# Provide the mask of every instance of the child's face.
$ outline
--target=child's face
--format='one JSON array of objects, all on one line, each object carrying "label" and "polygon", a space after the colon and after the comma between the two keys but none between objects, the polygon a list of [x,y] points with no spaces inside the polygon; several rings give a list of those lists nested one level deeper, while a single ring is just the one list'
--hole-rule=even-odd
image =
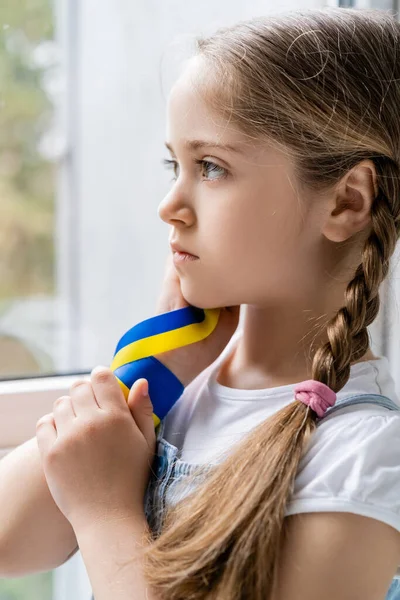
[{"label": "child's face", "polygon": [[[302,204],[295,191],[292,167],[286,156],[271,147],[264,141],[247,143],[244,135],[231,124],[212,112],[196,93],[190,81],[201,65],[196,58],[189,65],[173,88],[168,100],[166,141],[170,148],[177,178],[159,207],[159,214],[162,220],[171,225],[170,238],[179,243],[186,251],[200,257],[197,261],[180,263],[176,267],[180,277],[183,295],[189,303],[202,308],[248,304],[266,305],[271,301],[300,298],[303,290],[308,294],[321,284],[316,280],[326,267],[321,256],[321,217],[309,206]],[[204,146],[193,148],[186,145],[195,140],[203,142]],[[217,143],[232,145],[237,151],[217,147]],[[207,161],[201,165],[195,161]]]}]

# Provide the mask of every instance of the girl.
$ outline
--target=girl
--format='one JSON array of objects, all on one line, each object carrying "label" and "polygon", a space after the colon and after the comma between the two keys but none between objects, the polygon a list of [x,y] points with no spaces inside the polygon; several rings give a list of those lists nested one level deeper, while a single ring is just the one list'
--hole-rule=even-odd
[{"label": "girl", "polygon": [[[400,561],[400,408],[386,358],[372,355],[367,328],[379,313],[379,287],[386,276],[400,230],[400,24],[387,13],[367,10],[328,9],[294,12],[239,23],[198,41],[198,53],[189,60],[168,99],[167,138],[175,180],[158,213],[170,227],[174,264],[184,302],[200,307],[243,306],[243,323],[216,359],[197,361],[206,345],[158,357],[173,370],[191,365],[184,392],[153,436],[150,401],[141,406],[138,394],[143,379],[132,388],[129,419],[111,372],[92,378],[92,387],[75,395],[78,411],[92,413],[98,404],[111,414],[112,396],[119,397],[121,420],[106,419],[83,441],[73,443],[71,403],[37,426],[45,476],[56,503],[73,525],[97,599],[240,600],[374,600],[400,598],[394,576]],[[114,457],[109,446],[97,454],[112,434],[122,445]],[[156,452],[149,479],[148,458]],[[133,472],[136,485],[125,483]],[[139,508],[144,495],[145,519]]]}]

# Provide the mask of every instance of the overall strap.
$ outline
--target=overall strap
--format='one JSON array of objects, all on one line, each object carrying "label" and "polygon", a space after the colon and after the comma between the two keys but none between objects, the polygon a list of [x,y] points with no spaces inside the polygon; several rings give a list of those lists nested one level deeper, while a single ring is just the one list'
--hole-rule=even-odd
[{"label": "overall strap", "polygon": [[324,416],[317,421],[321,421],[329,415],[333,413],[342,408],[358,404],[372,404],[383,407],[389,410],[395,411],[399,411],[400,408],[394,401],[383,395],[377,394],[366,393],[364,394],[359,394],[351,396],[345,398],[337,399],[335,405],[327,410]]}]

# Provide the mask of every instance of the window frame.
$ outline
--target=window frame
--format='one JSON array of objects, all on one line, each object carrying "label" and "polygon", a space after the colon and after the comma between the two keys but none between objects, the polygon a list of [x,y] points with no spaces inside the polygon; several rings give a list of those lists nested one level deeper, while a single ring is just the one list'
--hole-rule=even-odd
[{"label": "window frame", "polygon": [[63,395],[69,395],[69,389],[73,382],[79,379],[90,379],[90,373],[82,373],[63,376],[40,377],[1,381],[0,386],[0,458],[22,443],[35,436],[36,421],[42,416],[52,411],[54,400]]}]

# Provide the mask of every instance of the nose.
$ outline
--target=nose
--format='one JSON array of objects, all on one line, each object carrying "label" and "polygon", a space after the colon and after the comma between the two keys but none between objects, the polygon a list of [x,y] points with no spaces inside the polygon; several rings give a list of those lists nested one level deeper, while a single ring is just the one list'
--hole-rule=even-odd
[{"label": "nose", "polygon": [[179,190],[177,185],[168,193],[159,205],[157,213],[161,219],[168,224],[177,226],[180,225],[191,226],[193,223],[195,218],[194,213],[189,203],[185,198],[184,194]]}]

